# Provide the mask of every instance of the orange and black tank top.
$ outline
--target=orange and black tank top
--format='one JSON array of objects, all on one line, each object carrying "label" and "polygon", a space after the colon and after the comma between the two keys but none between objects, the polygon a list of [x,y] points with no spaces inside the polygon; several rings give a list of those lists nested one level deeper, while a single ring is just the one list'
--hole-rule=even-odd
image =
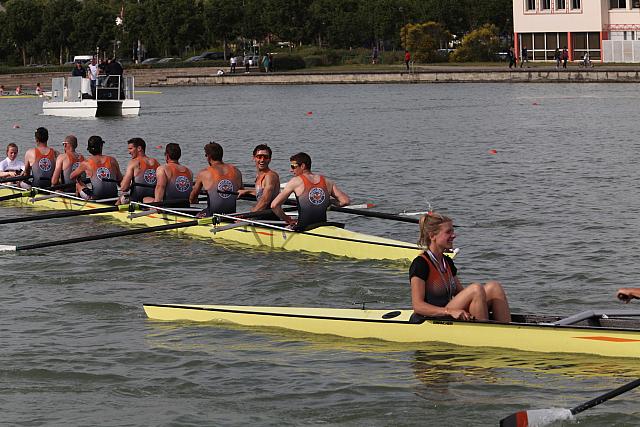
[{"label": "orange and black tank top", "polygon": [[99,160],[94,157],[92,157],[86,160],[89,165],[90,171],[87,175],[91,181],[93,196],[96,199],[104,199],[117,197],[118,193],[117,182],[110,182],[105,180],[113,180],[117,179],[117,174],[112,162],[112,158],[109,156],[104,156]]},{"label": "orange and black tank top", "polygon": [[67,158],[69,161],[69,166],[62,171],[63,181],[65,183],[71,183],[72,181],[70,177],[71,173],[76,170],[82,161],[84,161],[84,156],[78,153],[66,153]]},{"label": "orange and black tank top", "polygon": [[303,173],[300,177],[303,181],[304,185],[304,189],[301,195],[296,195],[298,206],[298,221],[295,229],[303,230],[314,224],[325,222],[327,221],[326,211],[330,204],[330,197],[324,176],[320,176],[320,181],[316,184],[312,183]]},{"label": "orange and black tank top", "polygon": [[187,167],[173,163],[167,163],[166,167],[168,171],[168,178],[164,195],[164,200],[188,200],[192,189],[192,179],[193,181],[192,172]]},{"label": "orange and black tank top", "polygon": [[441,307],[446,306],[456,293],[456,285],[455,278],[457,271],[452,259],[444,255],[440,264],[430,251],[425,251],[415,258],[410,267],[409,273],[410,278],[415,276],[425,281],[425,297],[424,301],[429,304]]},{"label": "orange and black tank top", "polygon": [[55,151],[47,146],[47,154],[42,154],[39,148],[35,148],[35,161],[32,167],[32,171],[33,181],[32,185],[36,187],[47,187],[51,186],[51,179],[53,175],[55,163]]},{"label": "orange and black tank top", "polygon": [[220,173],[216,168],[210,166],[208,170],[213,178],[213,183],[210,188],[207,188],[208,202],[207,215],[210,216],[215,213],[224,214],[228,214],[235,213],[236,209],[236,205],[237,195],[231,194],[238,191],[241,183],[236,169],[227,165],[223,165],[224,173]]},{"label": "orange and black tank top", "polygon": [[155,187],[157,182],[156,169],[158,168],[159,164],[157,160],[145,157],[139,158],[139,168],[137,174],[134,176],[130,191],[130,201],[141,202],[146,197],[154,197]]}]

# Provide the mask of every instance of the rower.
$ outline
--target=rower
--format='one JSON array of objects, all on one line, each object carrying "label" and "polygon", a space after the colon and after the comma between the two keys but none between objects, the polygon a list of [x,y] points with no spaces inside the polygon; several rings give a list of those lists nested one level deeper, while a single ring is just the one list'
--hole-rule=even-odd
[{"label": "rower", "polygon": [[453,249],[453,241],[456,237],[452,219],[437,213],[429,213],[420,218],[420,238],[418,244],[427,249],[413,260],[409,270],[412,304],[414,312],[411,318],[412,322],[419,323],[426,317],[449,317],[459,320],[493,320],[505,323],[511,322],[510,310],[505,293],[500,283],[496,281],[489,281],[484,286],[475,282],[464,288],[457,276],[457,270],[452,259],[444,255],[444,251]]},{"label": "rower", "polygon": [[628,303],[633,299],[640,299],[640,288],[622,288],[617,291],[617,298],[622,301],[626,303]]},{"label": "rower", "polygon": [[[131,157],[120,185],[121,192],[125,192],[129,190],[129,200],[136,202],[141,202],[146,197],[154,197],[155,186],[157,182],[156,173],[156,169],[160,166],[157,160],[146,155],[146,142],[141,138],[133,138],[128,141],[128,151]],[[118,202],[123,204],[128,202],[127,198],[124,194]]]},{"label": "rower", "polygon": [[73,171],[78,168],[81,162],[84,161],[84,156],[76,152],[78,143],[75,135],[69,135],[62,141],[64,152],[59,155],[56,160],[55,169],[52,178],[52,185],[57,185],[62,183],[66,184],[74,182],[70,177],[70,176]]},{"label": "rower", "polygon": [[47,146],[48,142],[48,130],[43,127],[39,127],[35,132],[35,139],[36,147],[28,150],[25,154],[25,167],[23,173],[24,176],[32,175],[33,179],[31,185],[37,187],[47,187],[51,186],[51,181],[53,174],[56,160],[58,153],[53,149]]},{"label": "rower", "polygon": [[223,149],[221,145],[214,142],[210,142],[204,146],[205,153],[209,166],[198,173],[194,186],[191,192],[190,199],[190,203],[197,203],[200,190],[204,188],[207,193],[207,209],[199,214],[202,216],[211,216],[215,213],[222,214],[228,214],[235,213],[236,209],[237,191],[242,189],[242,177],[241,173],[234,165],[223,162]]},{"label": "rower", "polygon": [[25,168],[25,165],[23,161],[17,158],[18,154],[18,146],[14,143],[9,143],[6,149],[6,153],[7,157],[2,161],[0,163],[0,178],[14,177],[20,175]]},{"label": "rower", "polygon": [[144,203],[171,201],[184,201],[188,206],[192,183],[193,175],[191,170],[185,166],[179,164],[179,160],[181,156],[181,149],[178,143],[168,143],[165,148],[165,160],[166,164],[159,166],[156,170],[157,182],[154,197],[144,197]]},{"label": "rower", "polygon": [[[290,157],[290,166],[294,177],[285,186],[281,193],[271,203],[271,209],[278,209],[288,198],[294,192],[298,203],[298,218],[297,223],[289,217],[285,215],[289,224],[295,224],[294,230],[304,230],[327,222],[326,210],[333,203],[339,206],[347,206],[350,202],[349,196],[345,193],[331,180],[321,175],[311,173],[311,157],[303,151]],[[329,197],[335,197],[334,202]]]},{"label": "rower", "polygon": [[[71,173],[70,179],[77,181],[76,188],[79,196],[86,200],[90,200],[116,198],[118,193],[117,182],[122,181],[122,175],[117,160],[110,156],[102,154],[104,142],[100,136],[91,136],[88,141],[87,150],[91,155],[85,161],[81,162],[77,169]],[[87,187],[80,179],[84,172],[91,183],[91,188]]]},{"label": "rower", "polygon": [[[267,144],[260,144],[253,149],[253,157],[256,167],[255,189],[247,189],[239,191],[240,196],[247,194],[255,196],[257,203],[251,208],[251,212],[266,210],[270,209],[270,205],[280,191],[280,179],[278,174],[269,168],[269,166],[272,156],[272,150]],[[254,217],[254,219],[271,220],[285,220],[286,215],[279,206],[277,209],[270,213]]]}]

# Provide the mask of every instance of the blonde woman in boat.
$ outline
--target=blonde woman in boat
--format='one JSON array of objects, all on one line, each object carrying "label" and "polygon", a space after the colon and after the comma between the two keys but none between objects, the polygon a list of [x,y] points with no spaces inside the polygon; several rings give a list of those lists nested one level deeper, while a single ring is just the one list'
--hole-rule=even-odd
[{"label": "blonde woman in boat", "polygon": [[640,288],[622,288],[617,291],[617,298],[622,301],[626,303],[628,303],[633,299],[640,299]]},{"label": "blonde woman in boat", "polygon": [[419,322],[422,317],[450,317],[457,320],[493,320],[505,323],[512,321],[506,294],[498,281],[490,281],[483,285],[476,283],[463,287],[457,275],[457,269],[452,259],[443,253],[452,249],[455,236],[452,218],[436,213],[429,213],[420,218],[420,234],[419,245],[427,250],[415,258],[410,267],[410,280],[413,311],[412,321]]}]

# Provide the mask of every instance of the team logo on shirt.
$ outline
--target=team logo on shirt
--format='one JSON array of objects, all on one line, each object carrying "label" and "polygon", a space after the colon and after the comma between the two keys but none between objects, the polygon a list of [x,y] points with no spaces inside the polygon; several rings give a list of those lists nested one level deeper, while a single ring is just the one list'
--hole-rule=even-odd
[{"label": "team logo on shirt", "polygon": [[52,162],[47,158],[41,158],[38,163],[38,166],[40,170],[47,172],[51,170],[52,166]]},{"label": "team logo on shirt", "polygon": [[178,176],[175,181],[175,186],[178,191],[183,193],[189,191],[191,188],[191,183],[189,179],[185,176]]},{"label": "team logo on shirt", "polygon": [[262,187],[258,187],[256,191],[256,200],[260,200],[263,194],[263,189]]},{"label": "team logo on shirt", "polygon": [[79,167],[80,163],[81,162],[76,162],[71,165],[71,170],[72,172],[76,170]]},{"label": "team logo on shirt", "polygon": [[230,192],[234,192],[234,188],[233,184],[230,180],[226,179],[222,179],[218,184],[217,188],[219,192],[218,195],[222,198],[227,199],[233,194],[229,194]]},{"label": "team logo on shirt", "polygon": [[316,188],[312,188],[309,192],[309,196],[308,197],[310,202],[315,205],[321,205],[325,200],[326,196],[324,191],[322,188],[314,187]]},{"label": "team logo on shirt", "polygon": [[143,176],[145,183],[146,183],[150,185],[155,185],[157,181],[156,173],[156,169],[147,169],[146,171],[145,169]]},{"label": "team logo on shirt", "polygon": [[96,176],[102,181],[106,179],[110,179],[111,175],[110,171],[108,168],[104,167],[99,167],[96,172]]}]

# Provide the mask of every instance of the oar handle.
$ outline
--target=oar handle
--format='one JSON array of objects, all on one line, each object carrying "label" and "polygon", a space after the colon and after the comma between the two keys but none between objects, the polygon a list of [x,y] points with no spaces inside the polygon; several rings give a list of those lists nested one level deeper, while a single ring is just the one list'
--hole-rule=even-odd
[{"label": "oar handle", "polygon": [[640,378],[637,379],[618,388],[595,398],[575,407],[570,410],[573,415],[575,415],[585,410],[600,404],[617,396],[633,389],[640,386]]},{"label": "oar handle", "polygon": [[17,176],[13,177],[5,178],[0,179],[0,183],[6,183],[24,181],[33,178],[32,174],[27,176]]}]

